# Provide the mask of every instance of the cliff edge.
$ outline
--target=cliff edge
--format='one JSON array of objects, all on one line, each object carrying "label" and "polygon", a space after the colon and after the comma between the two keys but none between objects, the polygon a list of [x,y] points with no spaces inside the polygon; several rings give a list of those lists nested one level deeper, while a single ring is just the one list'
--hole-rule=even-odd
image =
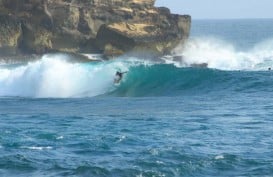
[{"label": "cliff edge", "polygon": [[39,54],[51,52],[93,53],[103,53],[106,57],[121,55],[128,52],[137,53],[149,53],[155,55],[161,55],[170,52],[178,43],[187,39],[190,31],[191,19],[189,15],[181,15],[171,14],[169,9],[162,7],[158,8],[154,6],[155,0],[0,0],[0,55]]}]

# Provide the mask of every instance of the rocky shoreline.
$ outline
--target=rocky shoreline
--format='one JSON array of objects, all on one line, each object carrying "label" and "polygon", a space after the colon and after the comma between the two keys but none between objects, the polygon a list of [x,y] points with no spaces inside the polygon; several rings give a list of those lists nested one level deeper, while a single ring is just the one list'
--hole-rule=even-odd
[{"label": "rocky shoreline", "polygon": [[109,58],[127,53],[134,54],[146,54],[157,56],[168,54],[177,44],[185,41],[189,37],[191,22],[191,17],[187,15],[183,15],[171,14],[169,9],[162,7],[154,7],[155,0],[0,0],[0,56],[14,56],[30,54],[40,54],[56,52],[83,53],[102,53],[105,57]]}]

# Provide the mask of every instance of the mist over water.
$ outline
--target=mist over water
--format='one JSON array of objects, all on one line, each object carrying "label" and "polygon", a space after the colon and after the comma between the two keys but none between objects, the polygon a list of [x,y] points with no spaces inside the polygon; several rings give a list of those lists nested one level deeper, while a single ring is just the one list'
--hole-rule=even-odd
[{"label": "mist over water", "polygon": [[178,46],[174,51],[175,55],[184,55],[184,62],[188,65],[196,63],[207,63],[209,68],[224,70],[248,70],[252,71],[256,70],[267,70],[268,68],[273,66],[273,33],[272,29],[273,19],[259,19],[255,20],[193,20],[191,35],[190,39],[185,46]]},{"label": "mist over water", "polygon": [[273,39],[268,39],[259,43],[255,44],[252,48],[243,50],[238,48],[233,44],[214,37],[194,37],[189,40],[185,46],[178,46],[174,51],[174,55],[183,55],[183,62],[188,65],[195,64],[207,63],[209,68],[217,69],[222,70],[258,70],[265,70],[273,66]]}]

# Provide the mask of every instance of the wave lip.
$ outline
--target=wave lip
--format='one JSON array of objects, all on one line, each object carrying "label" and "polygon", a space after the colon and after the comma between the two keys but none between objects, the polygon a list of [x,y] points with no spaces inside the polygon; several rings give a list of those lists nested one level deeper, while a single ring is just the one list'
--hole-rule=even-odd
[{"label": "wave lip", "polygon": [[58,98],[77,97],[90,97],[106,93],[113,88],[113,76],[116,70],[116,67],[122,68],[123,64],[119,62],[113,64],[100,62],[96,63],[71,63],[67,60],[67,56],[59,54],[57,55],[46,55],[41,58],[41,60],[20,65],[1,66],[0,71],[0,96],[13,96],[30,97],[41,98],[54,97]]}]

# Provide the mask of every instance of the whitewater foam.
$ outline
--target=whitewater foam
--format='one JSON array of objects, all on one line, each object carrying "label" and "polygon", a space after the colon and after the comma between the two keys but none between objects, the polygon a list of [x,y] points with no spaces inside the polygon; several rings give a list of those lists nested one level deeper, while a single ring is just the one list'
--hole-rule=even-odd
[{"label": "whitewater foam", "polygon": [[64,139],[64,136],[60,136],[56,137],[56,140],[59,140]]},{"label": "whitewater foam", "polygon": [[45,147],[35,146],[31,146],[29,147],[22,147],[23,149],[36,150],[41,150],[39,151],[44,150],[50,150],[54,148],[50,146]]},{"label": "whitewater foam", "polygon": [[224,156],[222,155],[217,155],[217,157],[216,155],[214,159],[216,160],[220,160],[224,159]]},{"label": "whitewater foam", "polygon": [[198,64],[207,63],[209,68],[224,70],[265,70],[273,66],[273,39],[271,39],[258,43],[252,48],[245,51],[237,49],[234,45],[226,41],[212,37],[195,37],[197,38],[192,38],[184,45],[179,46],[173,51],[174,55],[182,55],[184,60],[179,63],[175,62],[173,63],[180,67],[186,65]]},{"label": "whitewater foam", "polygon": [[72,63],[68,62],[68,55],[56,54],[58,55],[45,55],[38,61],[28,63],[24,65],[10,67],[0,67],[0,96],[12,96],[35,97],[41,98],[48,97],[62,98],[71,97],[90,97],[106,93],[114,89],[113,80],[114,75],[117,69],[124,70],[129,70],[125,63],[121,62],[111,62],[103,63],[105,62],[91,63]]}]

